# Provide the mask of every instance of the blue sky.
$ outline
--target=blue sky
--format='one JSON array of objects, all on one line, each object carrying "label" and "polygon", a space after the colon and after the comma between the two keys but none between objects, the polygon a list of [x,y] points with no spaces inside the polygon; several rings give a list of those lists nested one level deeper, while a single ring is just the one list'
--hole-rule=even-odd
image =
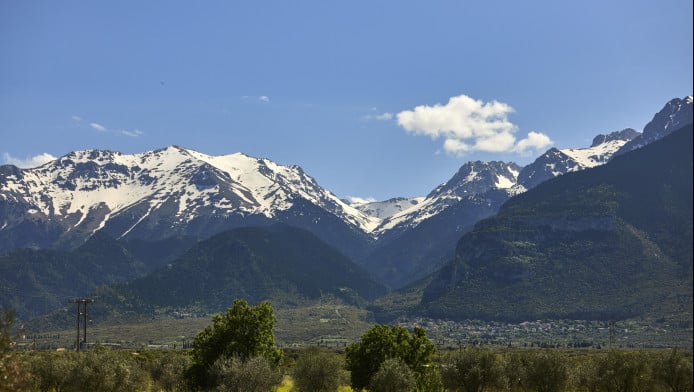
[{"label": "blue sky", "polygon": [[501,160],[527,164],[549,147],[587,147],[595,135],[630,127],[640,130],[669,99],[692,94],[692,0],[628,1],[230,1],[0,1],[0,162],[6,163],[61,156],[73,150],[99,148],[133,154],[174,144],[214,155],[240,152],[286,164],[297,164],[338,196],[382,199],[424,195],[452,176],[468,160]]}]

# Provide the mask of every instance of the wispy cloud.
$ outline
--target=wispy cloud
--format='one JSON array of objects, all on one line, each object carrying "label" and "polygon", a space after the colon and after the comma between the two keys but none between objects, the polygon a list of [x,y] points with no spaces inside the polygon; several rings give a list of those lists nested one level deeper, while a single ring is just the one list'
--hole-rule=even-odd
[{"label": "wispy cloud", "polygon": [[109,130],[104,126],[98,123],[93,122],[89,124],[91,128],[101,132],[105,132]]},{"label": "wispy cloud", "polygon": [[410,133],[429,136],[433,139],[444,139],[443,147],[446,152],[456,155],[463,155],[475,151],[517,153],[524,154],[534,150],[540,150],[548,147],[553,143],[547,135],[537,132],[529,132],[526,138],[518,140],[514,135],[519,128],[508,120],[508,115],[515,111],[511,106],[497,101],[485,102],[463,95],[451,97],[446,105],[436,104],[432,106],[424,105],[418,106],[411,110],[403,110],[396,115],[398,124]]},{"label": "wispy cloud", "polygon": [[387,121],[393,119],[394,115],[393,113],[387,112],[383,112],[385,113],[377,114],[371,114],[361,117],[365,120]]},{"label": "wispy cloud", "polygon": [[[144,132],[138,129],[131,130],[123,129],[111,129],[104,125],[97,122],[88,122],[89,128],[101,133],[106,133],[114,135],[118,135],[136,138],[144,135]],[[80,128],[84,122],[87,122],[83,118],[77,115],[72,115],[71,118],[76,124]]]},{"label": "wispy cloud", "polygon": [[242,98],[241,99],[245,101],[253,101],[263,103],[269,103],[270,101],[270,97],[266,95],[254,96],[245,95],[240,97]]},{"label": "wispy cloud", "polygon": [[23,159],[19,158],[16,158],[5,152],[2,155],[2,159],[4,164],[9,164],[14,165],[21,168],[30,168],[37,167],[54,160],[58,158],[48,153],[44,153],[31,157],[27,157]]},{"label": "wispy cloud", "polygon": [[144,134],[142,131],[135,129],[137,130],[132,131],[124,130],[117,131],[119,132],[123,135],[131,137],[138,137],[143,135]]}]

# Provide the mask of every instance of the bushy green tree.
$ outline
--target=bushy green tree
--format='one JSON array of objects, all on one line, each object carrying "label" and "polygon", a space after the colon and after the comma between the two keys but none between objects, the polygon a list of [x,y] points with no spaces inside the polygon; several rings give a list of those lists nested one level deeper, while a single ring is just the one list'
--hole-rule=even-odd
[{"label": "bushy green tree", "polygon": [[361,337],[360,342],[354,343],[347,347],[346,352],[347,369],[351,372],[351,383],[353,388],[358,390],[368,387],[373,376],[387,359],[399,358],[417,375],[422,374],[432,362],[431,358],[436,350],[434,346],[428,338],[423,328],[415,327],[411,334],[403,327],[391,327],[384,325],[375,325]]},{"label": "bushy green tree", "polygon": [[490,350],[475,347],[461,350],[450,356],[446,362],[441,373],[444,385],[451,391],[472,392],[481,392],[494,387],[501,387],[505,384],[504,379],[503,369],[495,354]]},{"label": "bushy green tree", "polygon": [[409,392],[414,390],[416,383],[415,377],[413,372],[403,360],[399,358],[389,358],[382,363],[379,369],[371,378],[369,387],[369,391],[374,392]]},{"label": "bushy green tree", "polygon": [[295,388],[300,392],[334,392],[347,377],[344,367],[344,362],[341,356],[313,347],[303,351],[297,360],[292,372]]},{"label": "bushy green tree", "polygon": [[265,301],[255,306],[250,306],[245,300],[237,299],[225,314],[218,314],[213,317],[213,325],[207,327],[197,335],[194,341],[193,358],[193,364],[188,372],[188,376],[193,386],[202,387],[208,387],[214,384],[214,379],[207,374],[209,368],[219,359],[237,358],[242,361],[259,356],[265,358],[274,365],[278,365],[283,352],[275,346],[274,335],[275,315],[269,302]]}]

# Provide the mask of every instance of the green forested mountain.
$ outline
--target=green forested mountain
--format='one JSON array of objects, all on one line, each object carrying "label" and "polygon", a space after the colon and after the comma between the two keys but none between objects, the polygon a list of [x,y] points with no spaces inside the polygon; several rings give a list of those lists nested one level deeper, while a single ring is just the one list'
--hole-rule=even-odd
[{"label": "green forested mountain", "polygon": [[270,298],[285,301],[308,299],[316,299],[324,295],[332,295],[350,302],[360,302],[377,297],[385,292],[383,286],[374,282],[362,269],[340,253],[307,231],[284,225],[278,224],[267,227],[251,227],[235,229],[219,234],[199,243],[173,262],[145,277],[116,288],[117,292],[133,301],[155,307],[187,307],[191,306],[210,311],[221,311],[236,298],[245,298],[251,303]]},{"label": "green forested mountain", "polygon": [[640,316],[666,317],[692,323],[692,126],[688,125],[659,141],[617,158],[603,166],[558,177],[508,201],[496,216],[480,222],[458,242],[455,259],[434,276],[425,288],[416,312],[430,317],[511,320],[543,318],[616,319]]},{"label": "green forested mountain", "polygon": [[85,244],[71,252],[65,251],[22,249],[0,258],[0,306],[9,309],[15,309],[19,317],[24,318],[47,312],[59,307],[67,306],[71,298],[84,295],[100,285],[122,282],[144,276],[148,270],[148,266],[117,241],[105,234],[97,232]]}]

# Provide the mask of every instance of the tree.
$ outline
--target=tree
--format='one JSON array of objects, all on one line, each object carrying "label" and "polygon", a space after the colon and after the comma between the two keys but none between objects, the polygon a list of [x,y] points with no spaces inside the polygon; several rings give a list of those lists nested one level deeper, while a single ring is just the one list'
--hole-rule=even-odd
[{"label": "tree", "polygon": [[15,319],[13,310],[8,311],[3,309],[2,314],[0,314],[0,391],[15,391],[28,390],[30,376],[26,369],[26,365],[15,351],[15,343],[13,340]]},{"label": "tree", "polygon": [[217,360],[212,367],[211,371],[218,382],[216,390],[223,392],[267,392],[272,390],[281,382],[282,377],[273,364],[265,357],[257,356],[243,360],[239,357],[226,358],[222,357]]},{"label": "tree", "polygon": [[391,358],[384,361],[379,369],[372,377],[370,383],[370,391],[375,392],[408,392],[413,390],[416,384],[413,372],[403,360],[399,358]]},{"label": "tree", "polygon": [[194,341],[193,363],[188,375],[193,385],[205,387],[215,383],[214,377],[209,377],[208,370],[219,358],[226,359],[235,357],[244,362],[250,358],[258,356],[266,358],[272,365],[278,365],[283,352],[275,346],[274,333],[275,315],[269,302],[265,301],[255,306],[249,306],[245,300],[237,299],[225,314],[220,314],[213,316],[213,325],[207,327],[197,335]]},{"label": "tree", "polygon": [[343,370],[344,363],[340,356],[313,347],[303,351],[298,359],[292,371],[292,377],[296,388],[301,392],[334,392],[339,387],[343,378],[344,368]]},{"label": "tree", "polygon": [[568,381],[568,372],[565,358],[556,351],[544,350],[539,352],[527,352],[521,359],[520,375],[521,383],[525,390],[540,392],[557,392],[562,390]]},{"label": "tree", "polygon": [[648,366],[647,365],[646,356],[643,352],[633,351],[612,350],[606,355],[596,356],[589,364],[583,367],[583,371],[580,377],[580,381],[583,387],[592,391],[621,392],[629,392],[647,390],[651,390],[651,385],[648,385],[650,380],[645,377]]},{"label": "tree", "polygon": [[653,363],[653,378],[658,382],[665,386],[672,392],[677,392],[692,391],[694,383],[693,380],[693,368],[691,359],[681,354],[675,349],[670,352],[660,354]]},{"label": "tree", "polygon": [[424,329],[415,327],[411,335],[406,328],[397,326],[391,327],[384,325],[375,325],[361,337],[361,341],[348,346],[346,350],[346,357],[347,367],[351,374],[351,383],[353,388],[358,390],[368,387],[373,376],[387,359],[399,358],[417,375],[423,374],[431,363],[431,359],[436,349],[427,337]]},{"label": "tree", "polygon": [[451,391],[476,392],[480,392],[492,387],[501,387],[503,384],[503,370],[498,361],[495,354],[492,351],[479,348],[467,348],[452,355],[447,362],[442,373],[442,378],[445,386]]}]

